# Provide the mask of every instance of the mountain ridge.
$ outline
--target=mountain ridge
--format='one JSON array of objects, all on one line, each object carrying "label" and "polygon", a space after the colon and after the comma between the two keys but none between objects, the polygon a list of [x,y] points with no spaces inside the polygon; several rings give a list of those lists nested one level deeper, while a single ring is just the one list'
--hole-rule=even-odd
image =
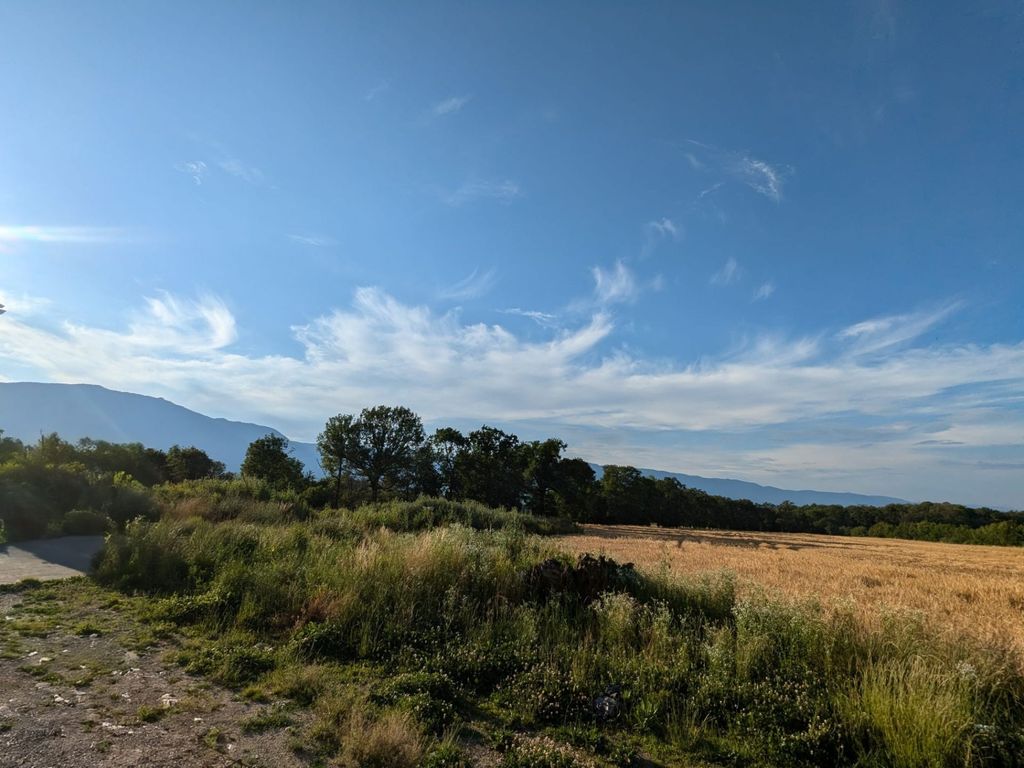
[{"label": "mountain ridge", "polygon": [[[7,435],[30,443],[43,434],[55,432],[72,442],[84,437],[115,442],[140,442],[148,446],[165,450],[174,444],[198,446],[232,470],[238,470],[250,442],[267,434],[285,435],[272,427],[205,415],[163,398],[109,389],[98,385],[24,382],[0,382],[0,427]],[[905,501],[890,496],[811,490],[790,490],[729,478],[713,478],[641,467],[640,472],[656,478],[674,477],[687,486],[730,498],[777,504],[782,502],[881,506]],[[318,455],[314,444],[290,440],[293,455],[310,471],[319,474]],[[599,475],[601,466],[592,463]]]}]

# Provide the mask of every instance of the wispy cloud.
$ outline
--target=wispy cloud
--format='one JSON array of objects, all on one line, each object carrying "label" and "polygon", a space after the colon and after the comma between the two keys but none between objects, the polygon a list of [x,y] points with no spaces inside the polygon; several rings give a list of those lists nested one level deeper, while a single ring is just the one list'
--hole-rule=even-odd
[{"label": "wispy cloud", "polygon": [[870,354],[888,350],[893,347],[911,342],[963,307],[963,301],[953,301],[935,309],[909,313],[872,318],[844,328],[837,334],[838,338],[851,343],[850,352],[856,354]]},{"label": "wispy cloud", "polygon": [[755,301],[767,299],[773,295],[776,289],[774,283],[770,281],[761,284],[755,291],[753,295],[753,300]]},{"label": "wispy cloud", "polygon": [[457,113],[473,98],[468,94],[467,96],[453,96],[436,103],[431,108],[431,113],[436,117]]},{"label": "wispy cloud", "polygon": [[[688,138],[687,143],[694,150],[684,153],[693,169],[699,171],[733,179],[776,203],[782,202],[786,177],[792,173],[792,168],[767,162],[748,153],[722,149],[718,147]],[[712,186],[702,191],[698,196],[698,201],[720,188],[724,182],[719,180]]]},{"label": "wispy cloud", "polygon": [[[245,162],[234,156],[224,156],[220,159],[212,160],[213,168],[233,177],[255,186],[266,184],[266,177],[261,169]],[[196,186],[201,186],[211,178],[211,166],[206,160],[195,159],[179,162],[174,166],[175,170],[189,177]],[[215,149],[220,145],[213,145]]]},{"label": "wispy cloud", "polygon": [[253,185],[262,185],[265,181],[265,176],[262,170],[254,166],[247,164],[235,157],[229,157],[218,161],[217,165],[226,173]]},{"label": "wispy cloud", "polygon": [[509,179],[499,181],[470,180],[466,182],[455,190],[443,196],[443,201],[450,206],[456,207],[479,200],[494,200],[507,205],[523,195],[519,183]]},{"label": "wispy cloud", "polygon": [[697,196],[697,201],[702,200],[713,194],[717,191],[723,186],[723,182],[716,182],[710,186],[700,191]]},{"label": "wispy cloud", "polygon": [[647,226],[648,230],[659,235],[669,237],[676,240],[680,234],[679,228],[671,219],[664,217],[660,219],[648,222]]},{"label": "wispy cloud", "polygon": [[765,162],[752,157],[745,156],[738,159],[734,168],[734,174],[750,188],[777,203],[781,201],[783,189],[783,177],[781,171]]},{"label": "wispy cloud", "polygon": [[665,217],[647,222],[644,226],[644,242],[640,254],[644,258],[651,256],[664,241],[679,241],[682,237],[682,229],[672,219]]},{"label": "wispy cloud", "polygon": [[599,266],[592,267],[592,274],[594,281],[594,295],[598,302],[605,304],[631,302],[639,295],[639,289],[632,271],[619,259],[611,269],[605,269]]},{"label": "wispy cloud", "polygon": [[24,242],[84,244],[107,244],[124,242],[130,239],[128,231],[122,228],[114,227],[32,225],[28,226],[10,226],[0,225],[0,244]]},{"label": "wispy cloud", "polygon": [[294,242],[304,245],[318,248],[331,247],[337,245],[337,241],[333,238],[321,235],[305,234],[288,234],[287,237]]},{"label": "wispy cloud", "polygon": [[189,354],[211,353],[227,347],[237,339],[236,320],[223,300],[216,296],[206,295],[196,300],[184,300],[164,291],[157,296],[146,298],[146,312],[135,315],[131,322],[127,343],[141,348],[173,350]]},{"label": "wispy cloud", "polygon": [[197,186],[201,186],[207,171],[207,164],[201,160],[190,160],[181,162],[175,165],[176,170],[189,176]]},{"label": "wispy cloud", "polygon": [[534,310],[527,310],[516,307],[499,310],[504,314],[514,315],[524,317],[532,320],[543,327],[552,328],[557,326],[559,319],[558,315],[550,313]]},{"label": "wispy cloud", "polygon": [[29,317],[39,315],[50,309],[52,305],[52,301],[46,298],[20,293],[16,294],[8,291],[0,290],[0,308],[19,317]]},{"label": "wispy cloud", "polygon": [[477,298],[489,292],[496,282],[495,269],[490,269],[481,273],[478,269],[474,269],[468,276],[450,286],[438,292],[438,297],[444,299],[457,300]]},{"label": "wispy cloud", "polygon": [[712,275],[710,279],[710,283],[715,284],[727,285],[739,279],[742,273],[742,269],[735,258],[730,257],[719,270]]}]

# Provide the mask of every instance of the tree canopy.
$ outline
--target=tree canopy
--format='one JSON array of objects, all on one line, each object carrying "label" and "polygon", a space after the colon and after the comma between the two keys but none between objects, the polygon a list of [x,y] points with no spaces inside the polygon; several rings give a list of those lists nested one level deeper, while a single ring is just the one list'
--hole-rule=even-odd
[{"label": "tree canopy", "polygon": [[278,487],[299,488],[305,480],[302,462],[289,454],[289,441],[281,435],[270,433],[254,441],[248,447],[241,468],[241,476],[263,479]]}]

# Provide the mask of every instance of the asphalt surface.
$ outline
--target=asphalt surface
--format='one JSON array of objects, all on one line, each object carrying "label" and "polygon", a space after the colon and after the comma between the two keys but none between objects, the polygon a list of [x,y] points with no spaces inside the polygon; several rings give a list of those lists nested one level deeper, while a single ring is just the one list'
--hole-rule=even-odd
[{"label": "asphalt surface", "polygon": [[89,570],[92,557],[103,545],[103,536],[70,536],[60,538],[25,541],[0,547],[0,584],[10,584],[26,579],[50,580],[67,578],[84,574]]}]

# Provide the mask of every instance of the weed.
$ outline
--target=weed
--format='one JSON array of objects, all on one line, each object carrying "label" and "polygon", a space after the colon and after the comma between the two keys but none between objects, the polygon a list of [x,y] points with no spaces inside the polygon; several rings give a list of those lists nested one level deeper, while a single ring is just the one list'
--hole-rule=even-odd
[{"label": "weed", "polygon": [[104,632],[103,628],[94,622],[86,620],[79,623],[72,627],[72,632],[78,636],[102,635]]},{"label": "weed", "polygon": [[424,740],[412,717],[406,713],[386,712],[377,719],[369,720],[360,712],[354,712],[349,719],[342,738],[342,747],[339,763],[347,768],[414,768],[420,764],[424,751]]},{"label": "weed", "polygon": [[440,743],[428,752],[421,764],[422,768],[470,768],[471,764],[459,746],[453,741],[446,740]]},{"label": "weed", "polygon": [[248,733],[258,733],[273,729],[287,727],[293,723],[293,719],[283,707],[270,707],[262,710],[241,723],[242,730]]},{"label": "weed", "polygon": [[139,707],[136,713],[138,720],[145,723],[153,723],[158,721],[168,713],[168,709],[161,707],[151,707],[143,705]]}]

